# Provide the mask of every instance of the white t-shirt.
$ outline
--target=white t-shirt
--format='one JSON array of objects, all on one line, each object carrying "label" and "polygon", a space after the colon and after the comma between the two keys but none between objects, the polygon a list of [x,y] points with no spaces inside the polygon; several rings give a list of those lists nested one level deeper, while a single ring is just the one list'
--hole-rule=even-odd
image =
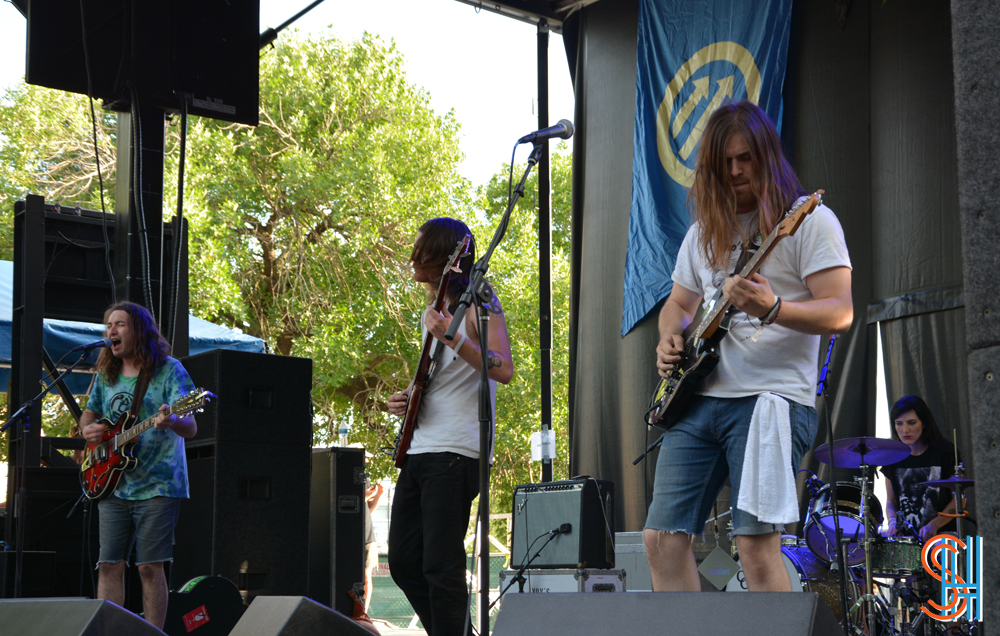
[{"label": "white t-shirt", "polygon": [[[765,327],[756,343],[751,337],[761,320],[738,311],[733,317],[730,331],[720,343],[720,363],[701,385],[697,393],[715,397],[745,397],[770,391],[803,405],[814,406],[817,377],[817,362],[820,337],[798,332],[776,324]],[[759,271],[769,281],[772,291],[786,301],[799,302],[814,299],[805,284],[806,276],[832,267],[851,266],[842,228],[834,213],[827,206],[819,205],[801,224],[795,234],[779,240]],[[740,236],[734,235],[731,261],[727,272],[713,271],[698,249],[699,224],[694,223],[689,229],[680,248],[672,278],[675,283],[701,295],[706,306],[733,271],[742,251]],[[756,212],[737,217],[749,237],[756,234]]]},{"label": "white t-shirt", "polygon": [[[421,402],[417,420],[408,454],[416,454],[436,452],[453,452],[472,458],[478,458],[480,449],[478,397],[481,370],[471,366],[450,347],[445,346],[440,352],[436,369],[429,385],[425,389]],[[490,379],[489,384],[493,409],[492,428],[490,442],[490,465],[493,460],[493,444],[496,422],[496,382]],[[467,323],[464,319],[457,333],[467,337]],[[422,337],[428,333],[421,317]],[[437,346],[438,341],[434,340],[432,346]]]}]

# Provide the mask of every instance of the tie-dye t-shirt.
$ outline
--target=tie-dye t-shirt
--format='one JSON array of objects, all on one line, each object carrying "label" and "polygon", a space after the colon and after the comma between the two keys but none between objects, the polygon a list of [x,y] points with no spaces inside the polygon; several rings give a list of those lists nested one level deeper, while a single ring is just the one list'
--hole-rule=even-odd
[{"label": "tie-dye t-shirt", "polygon": [[[123,472],[114,495],[125,500],[143,500],[161,496],[188,498],[189,494],[184,440],[171,430],[162,430],[152,427],[140,435],[132,452],[137,461],[135,468]],[[155,415],[162,404],[172,404],[195,388],[188,374],[177,359],[169,358],[157,371],[147,388],[138,417],[137,423]],[[87,409],[114,422],[122,414],[130,409],[137,378],[120,375],[114,385],[108,386],[99,375],[90,393]]]}]

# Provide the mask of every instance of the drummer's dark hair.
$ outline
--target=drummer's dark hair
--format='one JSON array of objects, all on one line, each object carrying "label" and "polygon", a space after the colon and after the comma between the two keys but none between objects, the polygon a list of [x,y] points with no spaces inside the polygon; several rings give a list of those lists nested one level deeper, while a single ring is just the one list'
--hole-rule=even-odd
[{"label": "drummer's dark hair", "polygon": [[941,434],[933,414],[923,399],[919,396],[909,395],[901,398],[894,403],[890,410],[891,434],[893,439],[900,440],[894,424],[895,420],[909,411],[913,411],[923,424],[921,439],[930,447],[937,447],[952,444]]}]

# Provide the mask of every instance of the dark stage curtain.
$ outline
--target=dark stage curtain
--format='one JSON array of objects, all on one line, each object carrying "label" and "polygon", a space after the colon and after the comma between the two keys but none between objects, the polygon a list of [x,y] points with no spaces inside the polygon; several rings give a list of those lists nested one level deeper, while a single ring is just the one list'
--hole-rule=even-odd
[{"label": "dark stage curtain", "polygon": [[[826,189],[825,200],[843,224],[853,266],[854,327],[835,345],[829,403],[817,401],[821,425],[816,444],[826,441],[827,411],[837,438],[875,434],[876,327],[883,324],[890,402],[900,394],[924,391],[944,423],[965,422],[965,335],[961,328],[961,250],[958,224],[949,5],[931,0],[896,3],[819,3],[795,0],[786,80],[783,141],[806,189]],[[624,265],[630,203],[635,91],[637,2],[629,1],[588,4],[570,19],[573,42],[568,44],[577,102],[574,170],[570,376],[570,471],[616,481],[618,529],[631,532],[643,528],[656,455],[637,468],[630,463],[659,433],[647,430],[641,418],[656,382],[655,348],[658,337],[655,319],[647,319],[624,338],[620,337]],[[809,455],[806,464],[828,482],[833,477]],[[842,471],[837,479],[851,479],[857,471]],[[972,453],[963,453],[968,467]]]}]

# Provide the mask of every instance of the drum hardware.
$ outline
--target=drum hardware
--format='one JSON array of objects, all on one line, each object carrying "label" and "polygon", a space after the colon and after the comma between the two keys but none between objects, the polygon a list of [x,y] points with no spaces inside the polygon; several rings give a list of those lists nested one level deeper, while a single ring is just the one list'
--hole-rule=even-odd
[{"label": "drum hardware", "polygon": [[[860,565],[864,559],[864,549],[860,541],[862,534],[862,525],[871,525],[873,529],[881,525],[882,519],[882,511],[881,504],[873,494],[868,495],[868,514],[864,517],[860,516],[862,489],[856,485],[848,482],[837,482],[839,522],[846,545],[846,563],[850,566]],[[805,540],[817,557],[828,563],[835,562],[836,528],[833,522],[832,501],[832,487],[828,484],[818,489],[817,494],[811,501],[807,513],[807,520],[803,527]]]},{"label": "drum hardware", "polygon": [[819,462],[831,465],[831,458],[839,468],[861,469],[862,465],[869,466],[883,466],[893,464],[903,460],[910,455],[910,449],[905,443],[896,440],[862,436],[836,440],[831,444],[823,444],[816,448],[814,455]]},{"label": "drum hardware", "polygon": [[[866,437],[862,436],[838,440],[819,446],[813,454],[821,462],[841,467],[858,469],[862,471],[860,496],[858,504],[858,526],[854,528],[854,536],[859,538],[862,525],[865,537],[859,544],[863,550],[865,577],[865,593],[859,596],[847,614],[854,615],[863,608],[863,620],[867,625],[867,634],[873,634],[876,620],[891,624],[889,609],[881,598],[873,593],[872,566],[871,562],[872,528],[868,518],[872,514],[872,503],[869,497],[869,468],[873,465],[888,465],[904,460],[911,452],[905,443],[896,440]],[[879,505],[878,527],[881,523],[881,510]],[[845,546],[837,546],[845,553]],[[821,533],[825,541],[827,534]],[[845,554],[844,561],[850,563]],[[855,631],[861,633],[856,625]],[[848,536],[846,531],[841,536]]]},{"label": "drum hardware", "polygon": [[[874,623],[871,621],[876,620],[876,611],[879,619],[886,624],[891,624],[890,612],[882,598],[872,593],[873,588],[872,565],[871,561],[872,553],[871,547],[874,542],[869,524],[864,522],[864,539],[862,544],[864,548],[865,593],[856,600],[850,611],[851,615],[863,606],[869,634],[873,633]],[[861,519],[867,519],[869,502],[868,497],[868,488],[869,466],[865,461],[865,441],[860,443],[861,451],[862,490],[861,501]],[[901,445],[906,446],[901,442],[897,442]]]}]

